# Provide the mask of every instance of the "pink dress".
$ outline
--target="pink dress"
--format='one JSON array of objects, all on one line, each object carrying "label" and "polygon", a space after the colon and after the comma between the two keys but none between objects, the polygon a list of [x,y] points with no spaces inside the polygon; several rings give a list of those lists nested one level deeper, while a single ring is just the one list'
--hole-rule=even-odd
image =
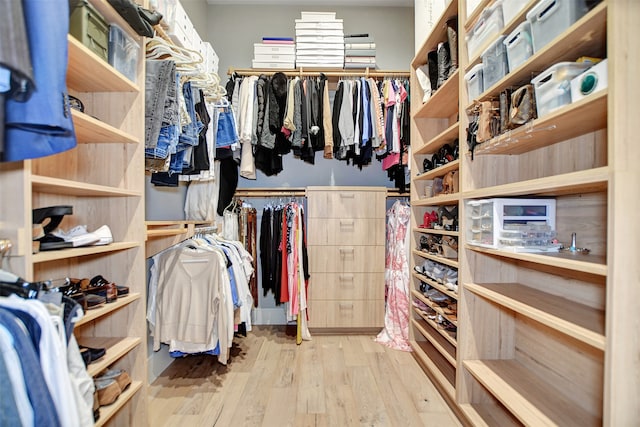
[{"label": "pink dress", "polygon": [[385,317],[385,327],[376,337],[375,341],[394,349],[405,351],[412,351],[409,342],[409,315],[410,311],[409,298],[409,268],[408,268],[406,239],[410,220],[410,208],[397,200],[388,212],[385,271],[385,300],[386,304]]}]

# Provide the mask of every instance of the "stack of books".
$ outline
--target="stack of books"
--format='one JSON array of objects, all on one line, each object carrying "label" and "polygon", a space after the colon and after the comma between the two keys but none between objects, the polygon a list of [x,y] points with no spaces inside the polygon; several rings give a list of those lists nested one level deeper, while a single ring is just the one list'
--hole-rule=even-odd
[{"label": "stack of books", "polygon": [[367,34],[354,34],[352,35],[345,35],[345,68],[357,69],[366,68],[376,68],[376,48],[374,39]]},{"label": "stack of books", "polygon": [[254,57],[252,63],[252,68],[281,69],[291,69],[295,68],[295,43],[293,37],[262,37],[262,43],[254,43]]},{"label": "stack of books", "polygon": [[296,39],[296,67],[343,68],[344,62],[344,40],[343,19],[336,19],[336,12],[306,12],[302,11],[300,19],[295,19]]}]

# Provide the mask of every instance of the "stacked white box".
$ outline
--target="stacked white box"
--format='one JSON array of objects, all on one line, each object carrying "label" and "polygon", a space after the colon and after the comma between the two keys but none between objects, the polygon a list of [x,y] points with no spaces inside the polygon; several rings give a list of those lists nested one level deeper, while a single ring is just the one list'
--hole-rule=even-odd
[{"label": "stacked white box", "polygon": [[295,44],[287,40],[280,41],[276,40],[269,40],[263,37],[263,43],[254,43],[254,57],[252,63],[252,68],[285,69],[291,69],[295,68]]},{"label": "stacked white box", "polygon": [[296,67],[344,68],[344,37],[343,20],[335,17],[335,12],[306,12],[302,11],[300,19],[295,19],[296,37]]}]

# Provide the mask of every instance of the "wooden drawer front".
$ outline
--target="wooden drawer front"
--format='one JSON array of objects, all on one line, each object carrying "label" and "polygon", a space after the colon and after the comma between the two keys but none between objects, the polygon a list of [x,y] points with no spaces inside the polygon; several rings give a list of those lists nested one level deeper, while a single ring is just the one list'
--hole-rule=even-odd
[{"label": "wooden drawer front", "polygon": [[309,301],[309,327],[314,328],[355,328],[382,327],[384,324],[384,300],[348,300],[342,301],[320,300],[320,301]]},{"label": "wooden drawer front", "polygon": [[385,246],[356,246],[352,245],[334,246],[312,246],[310,245],[308,249],[311,274],[316,273],[326,273],[331,272],[342,273],[361,272],[365,273],[370,272],[384,272],[385,266]]},{"label": "wooden drawer front", "polygon": [[311,218],[307,221],[308,225],[308,241],[309,245],[385,245],[385,221],[383,218],[373,219],[333,219]]},{"label": "wooden drawer front", "polygon": [[309,218],[384,218],[386,213],[386,193],[381,191],[359,191],[338,190],[329,192],[313,191],[308,192],[308,214]]},{"label": "wooden drawer front", "polygon": [[384,299],[384,273],[314,273],[310,279],[309,290],[309,300],[365,300]]}]

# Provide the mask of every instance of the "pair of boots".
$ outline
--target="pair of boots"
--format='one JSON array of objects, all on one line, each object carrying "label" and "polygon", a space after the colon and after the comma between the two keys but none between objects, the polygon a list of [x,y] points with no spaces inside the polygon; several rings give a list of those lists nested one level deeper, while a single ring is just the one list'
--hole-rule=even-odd
[{"label": "pair of boots", "polygon": [[437,49],[429,52],[427,56],[427,63],[432,93],[442,86],[447,79],[458,69],[458,61],[457,48],[458,44],[457,35],[457,17],[447,20],[447,41],[439,43]]},{"label": "pair of boots", "polygon": [[150,11],[135,3],[134,0],[107,0],[111,5],[127,22],[139,35],[151,38],[154,34],[153,26],[158,25],[163,16],[156,11]]}]

